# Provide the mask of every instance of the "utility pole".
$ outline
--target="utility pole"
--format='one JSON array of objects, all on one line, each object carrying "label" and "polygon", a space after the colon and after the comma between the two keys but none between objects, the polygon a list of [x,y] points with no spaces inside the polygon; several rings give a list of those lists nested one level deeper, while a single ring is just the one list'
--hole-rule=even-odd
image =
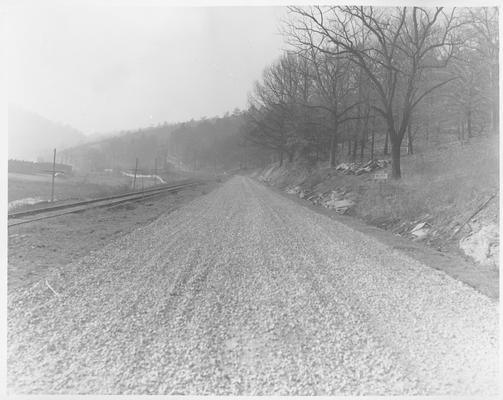
[{"label": "utility pole", "polygon": [[133,191],[135,191],[136,178],[138,166],[138,158],[136,158],[135,170],[134,171],[133,187]]},{"label": "utility pole", "polygon": [[54,192],[55,176],[56,172],[55,168],[56,162],[56,148],[54,148],[53,163],[52,176],[51,195],[51,203],[54,202]]},{"label": "utility pole", "polygon": [[154,185],[157,184],[157,157],[155,157],[154,162]]}]

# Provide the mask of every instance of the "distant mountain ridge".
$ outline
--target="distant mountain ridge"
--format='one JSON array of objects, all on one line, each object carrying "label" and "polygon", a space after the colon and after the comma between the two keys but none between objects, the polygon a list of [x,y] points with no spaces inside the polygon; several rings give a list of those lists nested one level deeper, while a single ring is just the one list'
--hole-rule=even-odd
[{"label": "distant mountain ridge", "polygon": [[52,153],[52,149],[56,148],[59,150],[81,144],[85,142],[87,138],[83,133],[70,126],[54,122],[48,119],[14,104],[9,104],[8,111],[8,155],[9,159],[14,159],[32,161],[37,161],[37,159],[50,160]]},{"label": "distant mountain ridge", "polygon": [[271,160],[270,153],[252,143],[246,143],[242,128],[245,122],[245,113],[236,109],[219,117],[205,118],[179,123],[165,123],[145,128],[119,132],[119,134],[99,140],[90,140],[83,144],[66,149],[61,152],[62,161],[81,171],[102,171],[106,169],[119,170],[134,170],[138,159],[138,169],[145,170],[177,168],[187,170],[222,171],[243,168],[254,165],[264,165]]}]

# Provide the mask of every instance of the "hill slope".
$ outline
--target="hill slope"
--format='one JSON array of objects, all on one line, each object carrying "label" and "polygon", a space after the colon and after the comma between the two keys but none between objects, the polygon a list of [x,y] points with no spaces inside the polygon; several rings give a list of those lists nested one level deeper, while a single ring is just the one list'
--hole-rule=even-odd
[{"label": "hill slope", "polygon": [[296,163],[281,166],[273,165],[261,172],[259,178],[326,208],[331,208],[397,234],[416,241],[421,241],[438,250],[460,253],[477,263],[480,268],[498,268],[499,242],[498,222],[499,216],[499,155],[498,137],[472,138],[470,144],[451,143],[423,149],[418,154],[402,157],[404,177],[401,181],[377,181],[373,179],[376,172],[390,172],[390,166],[372,172],[359,175],[349,174],[325,166],[309,167]]},{"label": "hill slope", "polygon": [[79,144],[86,140],[86,136],[82,133],[72,127],[56,123],[13,104],[9,104],[8,115],[8,155],[10,159],[19,159],[31,161],[35,161],[40,157],[49,159],[53,148],[61,149]]}]

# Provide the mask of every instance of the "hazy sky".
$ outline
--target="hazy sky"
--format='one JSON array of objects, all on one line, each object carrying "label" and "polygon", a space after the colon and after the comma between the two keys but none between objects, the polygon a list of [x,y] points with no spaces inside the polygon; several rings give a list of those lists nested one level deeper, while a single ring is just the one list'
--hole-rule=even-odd
[{"label": "hazy sky", "polygon": [[220,115],[237,107],[246,107],[248,93],[254,80],[260,78],[263,68],[277,57],[283,47],[283,38],[279,33],[280,19],[285,17],[286,11],[280,7],[220,7],[198,8],[150,7],[59,7],[53,8],[27,8],[11,9],[9,13],[9,100],[53,120],[67,123],[87,134],[115,130],[136,128],[165,121],[173,122],[208,116]]}]

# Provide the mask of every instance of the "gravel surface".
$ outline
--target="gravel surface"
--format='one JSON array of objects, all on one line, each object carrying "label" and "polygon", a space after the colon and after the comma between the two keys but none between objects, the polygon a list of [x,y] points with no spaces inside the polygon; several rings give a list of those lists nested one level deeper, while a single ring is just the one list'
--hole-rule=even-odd
[{"label": "gravel surface", "polygon": [[55,272],[46,279],[56,294],[43,282],[8,294],[8,386],[11,393],[176,394],[289,394],[310,395],[475,394],[497,394],[498,338],[498,303],[439,271],[433,270],[363,234],[301,206],[244,177],[234,177],[219,189],[122,237],[68,267],[65,273]]},{"label": "gravel surface", "polygon": [[24,286],[28,286],[46,278],[46,274],[57,268],[64,270],[68,264],[87,255],[91,251],[95,251],[100,249],[110,242],[142,226],[147,225],[158,217],[184,205],[195,198],[214,189],[219,184],[213,180],[207,180],[204,184],[181,190],[176,193],[169,193],[139,202],[131,202],[103,208],[93,208],[82,212],[63,215],[57,217],[9,227],[8,232],[8,288],[9,292]]}]

